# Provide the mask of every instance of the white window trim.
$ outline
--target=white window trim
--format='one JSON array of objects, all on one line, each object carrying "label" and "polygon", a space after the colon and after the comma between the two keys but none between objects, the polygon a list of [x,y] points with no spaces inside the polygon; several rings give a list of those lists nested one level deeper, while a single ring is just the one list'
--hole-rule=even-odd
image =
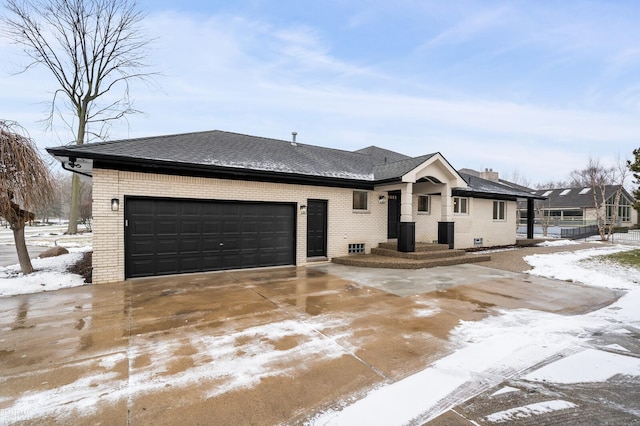
[{"label": "white window trim", "polygon": [[[456,196],[452,197],[452,207],[453,213],[454,215],[467,216],[469,215],[470,207],[470,198],[468,197],[467,197]],[[466,200],[466,212],[456,212],[455,209],[456,202],[455,204],[455,199],[462,200]]]},{"label": "white window trim", "polygon": [[[492,213],[493,221],[496,222],[505,222],[507,217],[507,206],[506,201],[496,200],[493,201],[492,209]],[[498,217],[497,218],[493,216],[495,204],[498,203],[498,207],[500,204],[504,205],[503,214],[503,218],[500,218],[500,212],[499,207],[497,213],[498,213]]]},{"label": "white window trim", "polygon": [[[431,213],[431,196],[429,195],[418,195],[417,204],[417,213],[420,215],[430,215]],[[428,210],[424,211],[419,210],[420,204],[420,197],[426,197],[427,199],[427,209]]]},{"label": "white window trim", "polygon": [[[368,191],[356,190],[355,189],[352,193],[352,209],[353,213],[369,213],[369,205],[370,199]],[[354,208],[353,203],[353,196],[356,192],[360,193],[364,193],[366,196],[366,201],[365,203],[366,205],[364,209],[358,209]]]}]

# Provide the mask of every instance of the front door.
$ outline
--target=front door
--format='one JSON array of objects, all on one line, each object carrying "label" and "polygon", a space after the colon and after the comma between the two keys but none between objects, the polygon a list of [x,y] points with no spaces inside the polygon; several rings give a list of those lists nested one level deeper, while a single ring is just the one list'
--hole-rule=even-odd
[{"label": "front door", "polygon": [[307,257],[327,257],[327,200],[308,200],[307,211]]},{"label": "front door", "polygon": [[400,220],[401,208],[400,210],[401,196],[401,191],[389,191],[388,194],[388,239],[394,239],[398,238],[398,231]]}]

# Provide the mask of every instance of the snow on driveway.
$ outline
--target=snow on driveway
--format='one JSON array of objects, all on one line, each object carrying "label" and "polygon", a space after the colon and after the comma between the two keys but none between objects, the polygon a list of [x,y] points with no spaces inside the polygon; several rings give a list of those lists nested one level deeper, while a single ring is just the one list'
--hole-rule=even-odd
[{"label": "snow on driveway", "polygon": [[[588,382],[602,380],[616,374],[640,376],[640,363],[638,359],[607,353],[590,348],[589,338],[596,332],[615,334],[626,332],[624,326],[640,327],[640,271],[597,260],[597,256],[634,249],[626,246],[604,246],[606,247],[571,252],[536,255],[525,258],[533,267],[532,274],[616,289],[624,289],[630,291],[611,306],[583,315],[569,316],[530,310],[498,310],[496,315],[477,322],[462,322],[451,334],[451,341],[462,347],[450,355],[437,361],[424,370],[397,382],[371,390],[365,397],[342,409],[325,411],[314,418],[311,423],[319,425],[379,424],[400,425],[426,422],[460,403],[497,385],[507,378],[520,376],[528,368],[558,355],[568,356],[531,373],[527,377],[533,380]],[[520,407],[514,411],[497,413],[490,421],[499,422],[550,411],[571,408],[566,401],[551,401],[542,405]]]},{"label": "snow on driveway", "polygon": [[[322,412],[309,422],[319,425],[375,424],[398,425],[426,421],[511,377],[571,383],[604,380],[614,374],[640,375],[640,363],[637,359],[609,353],[592,347],[589,339],[595,332],[612,334],[629,332],[624,327],[640,327],[640,271],[599,260],[597,256],[633,249],[618,245],[578,251],[530,256],[524,259],[534,267],[530,274],[627,291],[615,304],[584,315],[568,316],[531,310],[496,310],[495,315],[481,321],[460,323],[450,336],[451,343],[459,349],[425,369],[402,380],[370,390],[367,395],[353,403],[349,400],[336,402],[344,408]],[[293,333],[299,337],[299,349],[278,351],[278,356],[298,364],[308,361],[309,357],[332,358],[345,353],[338,347],[326,346],[326,340],[314,331],[328,324],[301,325],[287,322],[244,331],[264,337],[256,347],[243,343],[246,356],[238,356],[238,343],[247,341],[241,335],[222,338],[196,335],[191,344],[203,358],[190,375],[183,376],[186,386],[204,375],[214,381],[210,395],[251,385],[270,374],[269,366],[280,361],[269,357],[274,343],[284,334]],[[132,372],[128,389],[121,377],[113,376],[112,365],[136,359],[137,353],[106,354],[88,361],[100,364],[92,367],[99,374],[44,393],[25,394],[13,408],[32,411],[34,406],[40,406],[40,414],[53,412],[68,403],[70,392],[76,401],[65,409],[93,410],[96,398],[107,389],[120,389],[106,394],[108,399],[119,399],[133,392],[151,391],[166,384],[155,373],[169,369],[173,351],[171,347],[156,347],[139,335],[129,350],[145,349],[153,362]],[[34,268],[42,270],[27,277],[21,276],[16,266],[0,269],[0,297],[83,284],[81,278],[65,272],[66,266],[77,259],[78,251],[90,250],[90,239],[70,238],[67,242],[76,252],[53,259],[34,260]],[[543,412],[571,408],[567,401],[555,400],[496,413],[488,420],[499,422]],[[30,243],[59,245],[65,236],[41,229],[28,235]],[[531,372],[527,369],[560,354],[562,359]],[[217,370],[211,370],[210,358],[228,360]],[[416,310],[415,315],[428,315],[438,307],[426,306],[423,310]],[[4,229],[0,234],[0,244],[8,238]],[[617,346],[616,351],[624,353],[627,348]],[[225,375],[224,371],[236,371],[232,376]]]}]

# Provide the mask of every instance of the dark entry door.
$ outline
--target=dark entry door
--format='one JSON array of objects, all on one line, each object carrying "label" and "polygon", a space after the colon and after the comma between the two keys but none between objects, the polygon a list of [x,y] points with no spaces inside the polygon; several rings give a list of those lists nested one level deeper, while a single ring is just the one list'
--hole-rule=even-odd
[{"label": "dark entry door", "polygon": [[125,201],[125,277],[129,278],[172,274],[295,264],[295,205],[288,203],[271,203],[180,199],[138,198],[128,197]]},{"label": "dark entry door", "polygon": [[327,200],[308,200],[307,213],[307,257],[326,257],[327,253]]},{"label": "dark entry door", "polygon": [[400,210],[401,195],[401,191],[389,191],[388,194],[388,239],[394,239],[398,238],[398,231],[400,220],[401,208]]}]

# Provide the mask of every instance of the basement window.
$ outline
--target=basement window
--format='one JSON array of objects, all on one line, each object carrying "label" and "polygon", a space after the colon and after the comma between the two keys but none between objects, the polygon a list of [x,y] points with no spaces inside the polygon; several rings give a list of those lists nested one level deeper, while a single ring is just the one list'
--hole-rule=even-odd
[{"label": "basement window", "polygon": [[348,247],[348,253],[351,254],[360,254],[365,253],[365,244],[363,243],[355,243],[353,244],[349,244]]}]

